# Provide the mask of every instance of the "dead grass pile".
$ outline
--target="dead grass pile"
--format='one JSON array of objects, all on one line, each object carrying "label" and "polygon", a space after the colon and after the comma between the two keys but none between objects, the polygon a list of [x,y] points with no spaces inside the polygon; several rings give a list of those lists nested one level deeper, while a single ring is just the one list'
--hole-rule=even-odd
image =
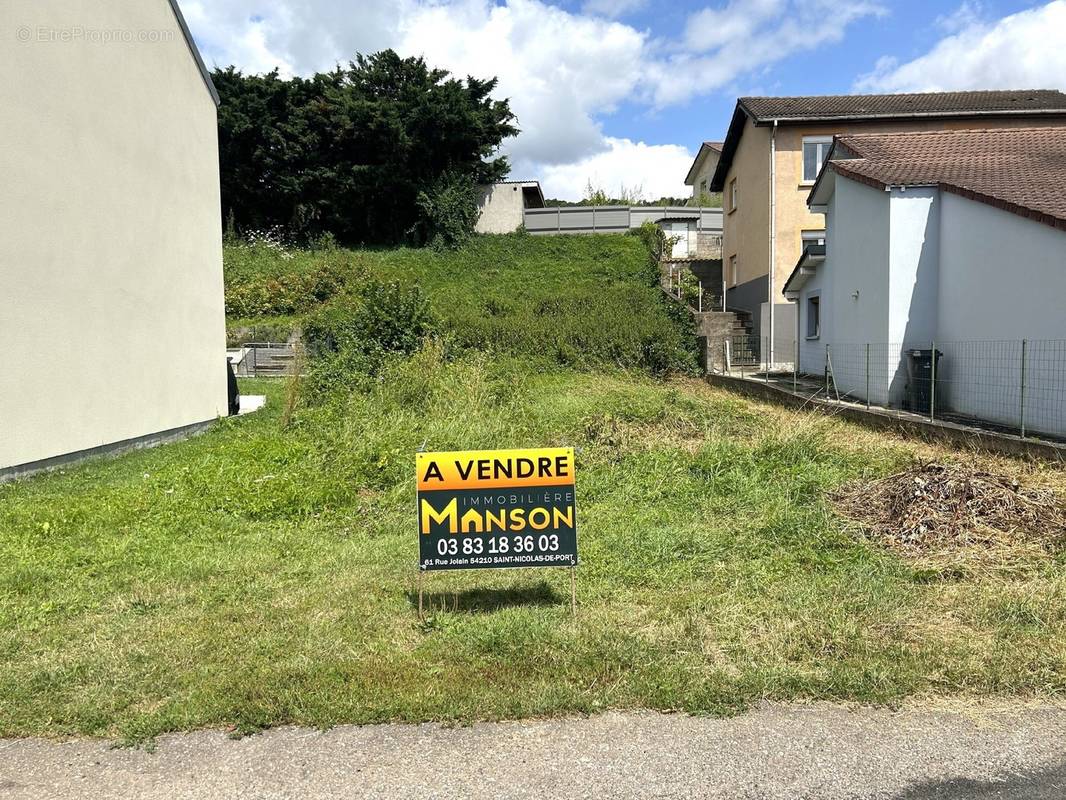
[{"label": "dead grass pile", "polygon": [[1049,545],[1066,538],[1066,504],[1050,489],[1025,488],[1014,478],[964,465],[929,462],[919,462],[907,469],[879,480],[851,482],[838,490],[831,498],[842,515],[863,525],[870,534],[899,549],[916,555],[981,545],[995,547],[1010,541]]}]

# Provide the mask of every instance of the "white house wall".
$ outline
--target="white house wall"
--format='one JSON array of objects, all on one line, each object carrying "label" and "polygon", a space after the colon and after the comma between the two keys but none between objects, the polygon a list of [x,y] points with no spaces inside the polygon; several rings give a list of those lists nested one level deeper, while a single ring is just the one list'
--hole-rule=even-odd
[{"label": "white house wall", "polygon": [[[5,0],[0,5],[0,27],[9,36],[0,49],[0,110],[0,333],[4,362],[0,373],[0,470],[208,421],[226,413],[225,344],[216,109],[168,0]],[[116,31],[133,37],[133,42],[102,38]],[[76,25],[83,29],[81,38],[71,38]]]},{"label": "white house wall", "polygon": [[1021,339],[1027,339],[1026,419],[1029,430],[1066,434],[1066,231],[944,191],[941,196],[939,271],[939,318],[936,333],[937,347],[945,352],[942,370],[944,400],[955,411],[1012,425],[1019,423],[1021,399]]},{"label": "white house wall", "polygon": [[[881,358],[877,359],[876,374],[884,366],[890,384],[886,403],[897,408],[904,405],[907,388],[907,351],[913,349],[927,349],[935,337],[938,308],[938,275],[940,211],[939,190],[933,187],[913,188],[893,189],[890,193],[890,233],[887,306],[888,325],[886,334],[880,339],[873,340],[885,354],[887,367]],[[883,403],[886,398],[880,395],[876,402]]]},{"label": "white house wall", "polygon": [[[865,185],[837,177],[826,215],[826,259],[802,290],[798,310],[802,371],[822,375],[826,359],[826,344],[830,345],[836,386],[841,393],[866,393],[865,342],[886,342],[888,327],[887,295],[889,290],[890,220],[888,194]],[[873,402],[883,403],[887,397],[887,379],[891,355],[883,348],[870,356],[876,363],[872,371],[871,394]],[[814,293],[820,293],[822,331],[817,339],[807,339],[807,299]]]}]

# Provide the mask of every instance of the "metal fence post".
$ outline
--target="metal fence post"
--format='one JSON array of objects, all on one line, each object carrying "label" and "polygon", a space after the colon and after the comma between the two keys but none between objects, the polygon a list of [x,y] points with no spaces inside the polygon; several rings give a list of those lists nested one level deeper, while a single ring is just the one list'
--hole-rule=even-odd
[{"label": "metal fence post", "polygon": [[866,407],[869,411],[871,405],[870,394],[870,344],[866,342],[865,349],[866,394]]},{"label": "metal fence post", "polygon": [[698,312],[702,314],[702,299],[703,295],[702,284],[702,280],[698,280]]},{"label": "metal fence post", "polygon": [[797,339],[794,343],[794,358],[793,381],[793,392],[796,393],[797,389],[799,353],[799,344]]},{"label": "metal fence post", "polygon": [[1025,438],[1026,434],[1025,419],[1026,383],[1026,368],[1027,340],[1023,339],[1021,343],[1020,387],[1020,407],[1019,411],[1020,427],[1020,434],[1021,438]]},{"label": "metal fence post", "polygon": [[829,401],[829,376],[830,354],[830,346],[827,342],[825,350],[824,377],[824,392],[826,401]]},{"label": "metal fence post", "polygon": [[936,381],[936,366],[937,362],[935,340],[932,340],[931,346],[930,401],[929,417],[931,422],[935,420]]},{"label": "metal fence post", "polygon": [[769,384],[770,360],[769,337],[763,337],[764,363],[764,377],[765,383]]},{"label": "metal fence post", "polygon": [[731,375],[731,341],[729,337],[724,338],[724,350],[726,373]]}]

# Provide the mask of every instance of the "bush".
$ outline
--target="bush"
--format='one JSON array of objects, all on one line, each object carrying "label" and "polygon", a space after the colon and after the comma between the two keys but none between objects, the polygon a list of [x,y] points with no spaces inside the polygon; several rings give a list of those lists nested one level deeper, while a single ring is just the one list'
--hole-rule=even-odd
[{"label": "bush", "polygon": [[436,331],[436,323],[423,294],[417,286],[406,286],[397,282],[370,280],[362,285],[356,293],[344,297],[308,317],[303,325],[303,338],[310,361],[309,392],[312,397],[319,397],[330,393],[339,386],[350,387],[360,384],[366,377],[376,375],[389,359],[411,355]]},{"label": "bush", "polygon": [[420,219],[418,225],[421,235],[417,238],[438,250],[457,248],[468,240],[473,232],[478,216],[478,189],[471,176],[454,173],[447,173],[435,182],[428,191],[419,192],[416,200]]},{"label": "bush", "polygon": [[236,317],[280,316],[305,313],[333,296],[344,284],[344,276],[330,264],[310,272],[288,275],[281,278],[266,278],[232,286],[226,292],[226,314]]},{"label": "bush", "polygon": [[627,234],[639,238],[644,245],[648,255],[646,266],[646,272],[647,278],[651,284],[658,284],[660,280],[660,260],[667,245],[667,237],[660,226],[650,221],[646,221],[636,228],[630,229]]},{"label": "bush", "polygon": [[357,293],[346,297],[312,315],[305,321],[303,337],[310,355],[354,349],[366,352],[397,353],[411,354],[434,329],[433,319],[428,303],[419,287],[371,279],[362,284]]}]

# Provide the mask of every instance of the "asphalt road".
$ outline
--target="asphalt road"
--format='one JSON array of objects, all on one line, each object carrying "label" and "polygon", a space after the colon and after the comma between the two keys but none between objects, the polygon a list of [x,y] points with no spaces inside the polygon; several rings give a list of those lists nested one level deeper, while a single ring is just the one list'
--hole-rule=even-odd
[{"label": "asphalt road", "polygon": [[463,727],[387,725],[335,728],[326,732],[288,727],[237,740],[211,730],[160,737],[154,750],[112,749],[106,741],[0,740],[0,798],[325,798],[537,798],[844,798],[1061,800],[1066,797],[1066,708],[1040,707],[922,711],[852,710],[830,705],[791,706],[766,704],[733,720],[646,713],[609,713],[595,718],[485,724]]}]

